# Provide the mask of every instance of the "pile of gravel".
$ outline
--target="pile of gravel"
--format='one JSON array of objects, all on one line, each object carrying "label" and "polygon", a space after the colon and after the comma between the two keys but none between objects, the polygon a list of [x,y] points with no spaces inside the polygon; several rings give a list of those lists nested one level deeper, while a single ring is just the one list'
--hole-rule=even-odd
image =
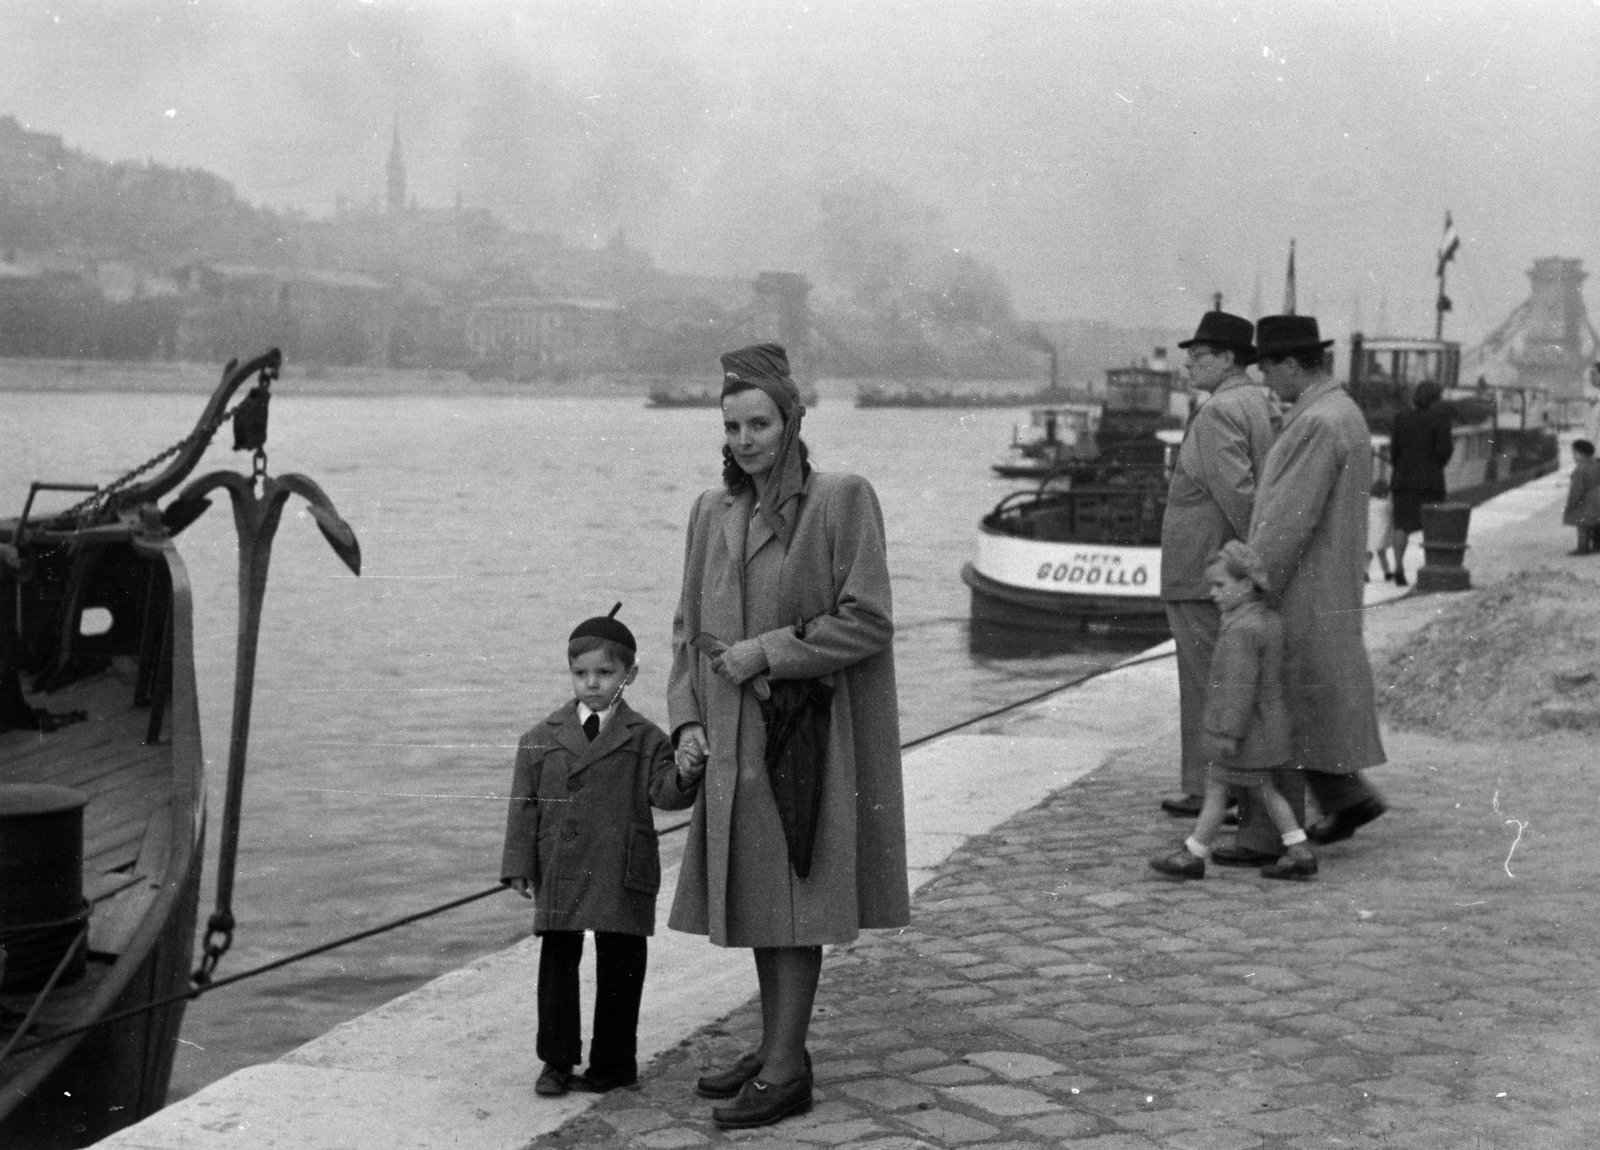
[{"label": "pile of gravel", "polygon": [[1496,585],[1459,598],[1375,673],[1381,712],[1395,727],[1421,729],[1460,738],[1530,736],[1554,729],[1600,729],[1600,584],[1569,572],[1539,569],[1520,573]]}]

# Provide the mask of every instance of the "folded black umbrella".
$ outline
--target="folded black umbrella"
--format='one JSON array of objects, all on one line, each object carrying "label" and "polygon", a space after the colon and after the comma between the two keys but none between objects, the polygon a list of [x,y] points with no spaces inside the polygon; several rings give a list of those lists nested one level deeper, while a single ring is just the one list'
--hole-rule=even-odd
[{"label": "folded black umbrella", "polygon": [[769,779],[785,835],[789,858],[796,875],[805,879],[810,873],[815,835],[821,808],[823,774],[828,746],[833,686],[818,679],[773,681],[771,697],[760,702],[766,733],[765,756]]}]

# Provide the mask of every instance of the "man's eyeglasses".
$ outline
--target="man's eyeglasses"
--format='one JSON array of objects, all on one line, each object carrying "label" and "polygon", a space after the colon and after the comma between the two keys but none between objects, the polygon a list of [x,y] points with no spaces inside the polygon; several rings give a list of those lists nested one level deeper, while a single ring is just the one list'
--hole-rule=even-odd
[{"label": "man's eyeglasses", "polygon": [[1220,354],[1210,348],[1198,348],[1193,350],[1188,351],[1186,357],[1187,363],[1191,366],[1197,365],[1202,359],[1215,358]]}]

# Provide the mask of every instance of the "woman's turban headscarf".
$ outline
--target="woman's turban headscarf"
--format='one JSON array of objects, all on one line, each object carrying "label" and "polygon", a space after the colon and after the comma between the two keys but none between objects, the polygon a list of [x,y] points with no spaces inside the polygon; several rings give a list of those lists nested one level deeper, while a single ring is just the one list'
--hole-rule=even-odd
[{"label": "woman's turban headscarf", "polygon": [[773,342],[746,347],[720,356],[723,375],[722,397],[747,385],[760,389],[774,401],[784,421],[783,434],[760,496],[759,515],[787,548],[792,536],[794,515],[785,516],[785,507],[800,495],[804,481],[802,462],[796,443],[805,411],[798,388],[791,376],[785,348]]}]

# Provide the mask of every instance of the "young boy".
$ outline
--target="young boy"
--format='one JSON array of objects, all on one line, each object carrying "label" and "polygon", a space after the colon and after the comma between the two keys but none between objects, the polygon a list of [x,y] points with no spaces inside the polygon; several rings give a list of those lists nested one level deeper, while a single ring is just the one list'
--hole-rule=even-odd
[{"label": "young boy", "polygon": [[1569,493],[1562,522],[1577,529],[1577,546],[1572,555],[1593,554],[1600,545],[1600,460],[1596,460],[1594,443],[1586,439],[1578,439],[1573,442],[1574,468],[1569,481]]},{"label": "young boy", "polygon": [[[652,935],[661,865],[650,806],[679,810],[692,804],[704,766],[676,766],[669,737],[622,701],[622,691],[637,677],[636,642],[628,628],[615,619],[620,602],[607,616],[585,619],[570,635],[567,652],[575,697],[522,736],[517,749],[502,866],[502,881],[536,904],[534,931],[541,937],[536,1052],[545,1065],[534,1088],[539,1095],[559,1096],[571,1089],[601,1093],[637,1081],[636,1031],[647,958],[646,936]],[[578,971],[585,929],[595,932],[597,983],[588,1069],[579,1077],[572,1070],[581,1060]]]},{"label": "young boy", "polygon": [[1213,839],[1222,822],[1230,786],[1247,788],[1261,801],[1285,845],[1285,855],[1261,868],[1263,878],[1304,879],[1317,873],[1317,862],[1290,806],[1272,782],[1271,771],[1285,763],[1290,754],[1289,716],[1282,695],[1283,640],[1281,619],[1261,599],[1260,588],[1266,581],[1258,558],[1243,542],[1229,541],[1209,567],[1210,595],[1221,611],[1221,623],[1212,661],[1201,743],[1208,761],[1205,797],[1192,835],[1178,852],[1152,859],[1150,866],[1167,877],[1202,879]]}]

